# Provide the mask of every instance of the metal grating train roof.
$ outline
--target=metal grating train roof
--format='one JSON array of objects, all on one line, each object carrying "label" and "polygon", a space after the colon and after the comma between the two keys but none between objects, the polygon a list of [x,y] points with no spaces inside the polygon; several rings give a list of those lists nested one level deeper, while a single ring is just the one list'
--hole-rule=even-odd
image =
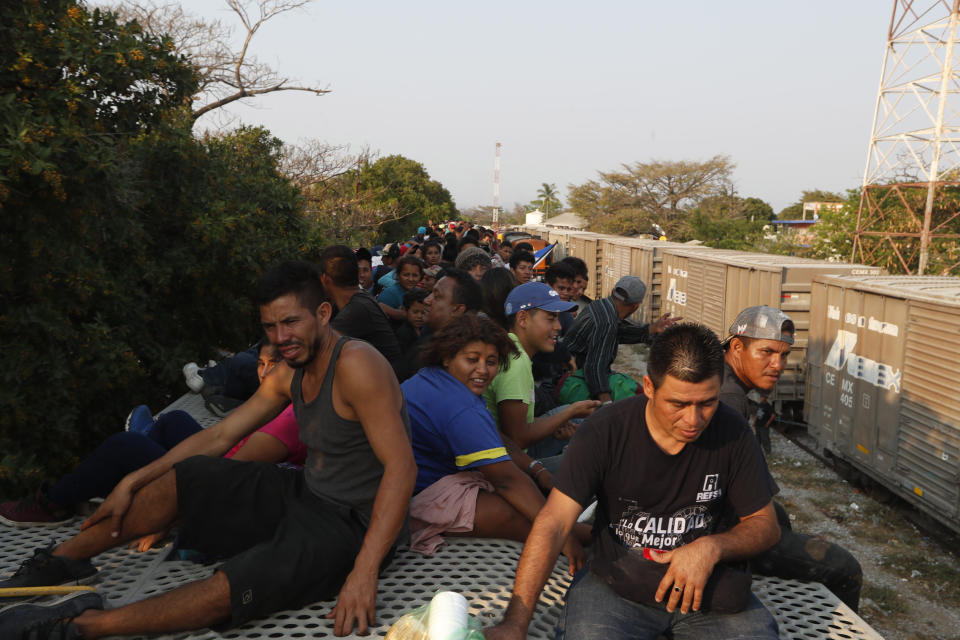
[{"label": "metal grating train roof", "polygon": [[[437,590],[454,590],[463,594],[470,604],[470,613],[486,624],[496,622],[509,601],[516,565],[523,545],[512,541],[450,538],[432,558],[402,551],[379,582],[377,625],[366,638],[384,637],[391,624],[403,614],[429,601]],[[753,589],[779,622],[781,638],[801,640],[820,638],[863,640],[883,639],[821,584],[755,577]],[[215,566],[179,561],[165,561],[170,545],[143,554],[124,548],[104,553],[93,560],[102,569],[96,584],[112,608],[157,594],[211,574]],[[279,612],[267,618],[225,631],[204,630],[165,637],[187,640],[291,638],[333,638],[333,623],[324,617],[334,603],[319,602],[299,610]],[[75,534],[81,521],[79,517],[64,527],[15,529],[0,526],[0,576],[10,574],[36,548]],[[554,637],[553,631],[569,581],[565,559],[560,559],[543,593],[527,637],[546,640]]]}]

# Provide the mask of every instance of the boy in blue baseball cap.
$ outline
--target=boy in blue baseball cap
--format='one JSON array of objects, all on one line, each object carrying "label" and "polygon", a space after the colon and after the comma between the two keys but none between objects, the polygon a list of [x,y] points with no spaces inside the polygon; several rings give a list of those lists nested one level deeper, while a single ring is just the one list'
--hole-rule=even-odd
[{"label": "boy in blue baseball cap", "polygon": [[[488,409],[494,417],[508,447],[511,440],[518,448],[525,448],[552,437],[563,440],[571,438],[575,429],[570,420],[588,416],[600,403],[594,400],[586,400],[568,405],[551,414],[534,419],[534,382],[531,357],[540,352],[553,352],[561,328],[557,313],[575,308],[575,304],[561,299],[557,292],[542,282],[529,282],[512,289],[505,302],[504,308],[508,323],[509,335],[518,348],[519,354],[508,361],[505,368],[497,375],[484,393]],[[542,469],[541,461],[525,457],[526,463],[536,474],[535,478],[541,489],[548,491],[553,484],[549,471]]]}]

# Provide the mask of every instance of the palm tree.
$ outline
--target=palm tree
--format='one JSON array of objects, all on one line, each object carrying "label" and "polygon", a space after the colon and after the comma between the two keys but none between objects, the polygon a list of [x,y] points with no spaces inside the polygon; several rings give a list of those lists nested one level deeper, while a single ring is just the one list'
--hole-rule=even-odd
[{"label": "palm tree", "polygon": [[537,193],[540,208],[544,213],[547,218],[556,210],[562,208],[562,202],[559,198],[557,188],[555,184],[543,183]]}]

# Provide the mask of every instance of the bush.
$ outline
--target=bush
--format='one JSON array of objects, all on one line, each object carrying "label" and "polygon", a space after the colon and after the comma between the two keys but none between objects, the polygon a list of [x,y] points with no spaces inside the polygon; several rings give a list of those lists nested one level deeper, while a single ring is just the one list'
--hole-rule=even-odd
[{"label": "bush", "polygon": [[305,252],[298,194],[277,171],[278,141],[261,129],[243,129],[229,135],[194,139],[188,101],[196,86],[192,67],[170,53],[169,42],[144,35],[135,24],[119,24],[111,13],[72,2],[49,2],[4,3],[0,9],[0,39],[13,45],[0,49],[0,136],[0,251],[5,259],[0,274],[0,334],[6,361],[0,380],[0,495],[18,495],[72,467],[109,433],[117,431],[130,407],[144,402],[157,411],[184,390],[179,369],[184,361],[205,359],[214,346],[241,349],[257,338],[258,328],[250,293],[257,275],[269,263]]}]

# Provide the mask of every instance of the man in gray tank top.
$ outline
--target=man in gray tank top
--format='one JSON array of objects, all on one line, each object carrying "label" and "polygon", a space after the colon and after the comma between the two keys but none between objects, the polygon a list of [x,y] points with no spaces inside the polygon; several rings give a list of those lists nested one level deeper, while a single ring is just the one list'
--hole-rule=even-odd
[{"label": "man in gray tank top", "polygon": [[[379,570],[392,558],[394,545],[403,528],[416,474],[404,399],[389,363],[369,344],[341,336],[329,326],[332,309],[325,297],[317,269],[308,263],[284,263],[262,275],[257,294],[264,331],[285,361],[266,377],[256,394],[221,422],[185,440],[161,459],[125,477],[75,537],[55,547],[39,550],[4,586],[41,586],[71,582],[95,572],[88,558],[181,520],[181,546],[228,559],[211,577],[136,603],[104,612],[98,595],[88,593],[53,606],[23,605],[0,612],[0,634],[19,634],[32,626],[60,619],[82,638],[168,632],[225,624],[235,625],[279,610],[298,607],[323,599],[338,599],[330,615],[336,636],[365,632],[373,621]],[[281,412],[292,401],[308,456],[305,470],[280,469],[274,465],[220,459],[235,443]]]}]

